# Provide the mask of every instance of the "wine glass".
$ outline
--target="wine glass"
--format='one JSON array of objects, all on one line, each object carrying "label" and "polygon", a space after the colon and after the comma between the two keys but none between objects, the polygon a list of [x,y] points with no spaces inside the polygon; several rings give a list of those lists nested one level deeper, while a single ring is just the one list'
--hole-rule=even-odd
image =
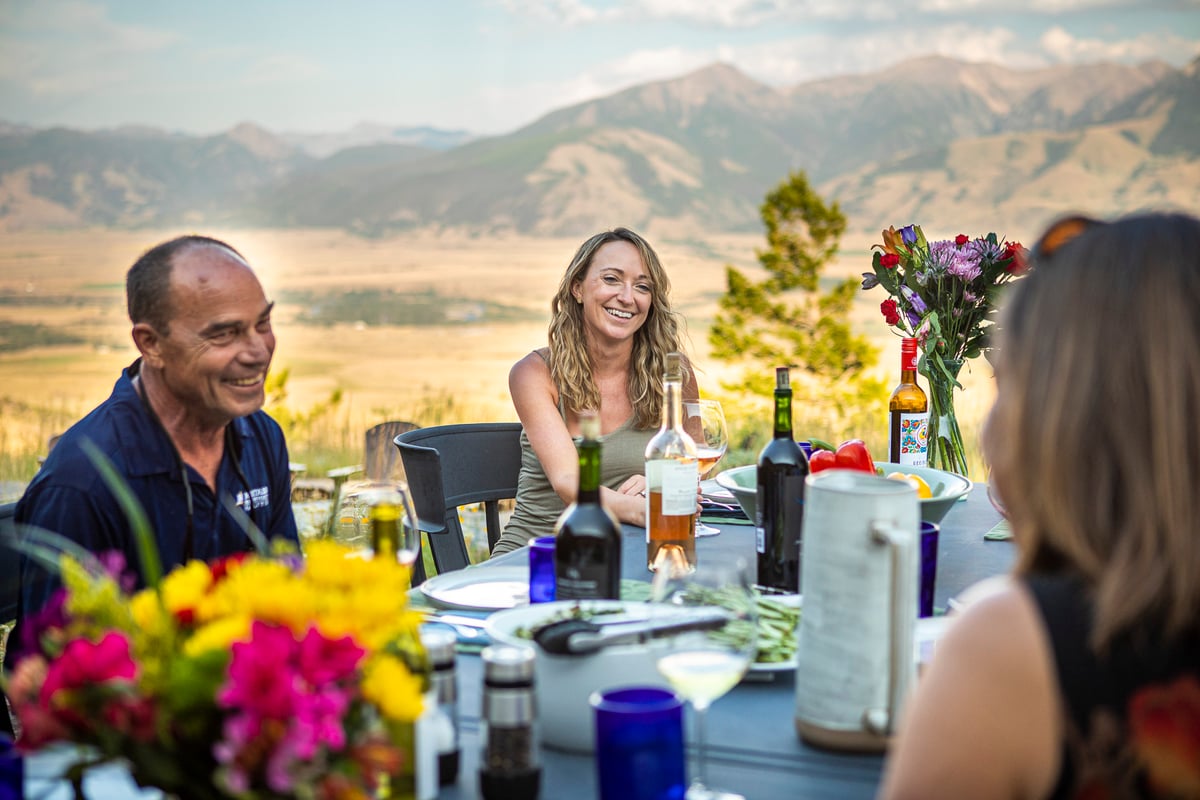
[{"label": "wine glass", "polygon": [[[718,401],[709,399],[683,402],[683,422],[685,430],[691,435],[696,444],[699,477],[702,481],[710,474],[728,449],[728,430],[722,407]],[[715,535],[719,533],[719,529],[703,524],[697,515],[695,530],[696,537]]]},{"label": "wine glass", "polygon": [[[387,550],[394,550],[397,561],[411,568],[415,563],[420,551],[420,535],[410,490],[405,481],[372,481],[347,482],[342,486],[337,499],[337,512],[332,534],[334,540],[355,549],[355,555],[361,557],[373,557],[377,546]],[[376,541],[375,530],[383,541]]]},{"label": "wine glass", "polygon": [[706,787],[706,756],[705,713],[712,702],[727,693],[743,678],[756,654],[757,636],[757,606],[750,570],[742,559],[730,562],[702,563],[691,571],[661,567],[654,577],[651,592],[652,609],[655,616],[677,615],[684,611],[722,611],[715,617],[707,615],[708,623],[678,630],[669,636],[656,667],[678,694],[693,706],[696,735],[696,764],[692,783],[687,792],[687,800],[741,800],[739,795],[714,791]]}]

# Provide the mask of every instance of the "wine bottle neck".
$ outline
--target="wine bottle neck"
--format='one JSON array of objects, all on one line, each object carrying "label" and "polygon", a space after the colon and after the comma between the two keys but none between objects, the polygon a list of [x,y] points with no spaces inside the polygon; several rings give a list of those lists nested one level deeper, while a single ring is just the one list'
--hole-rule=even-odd
[{"label": "wine bottle neck", "polygon": [[912,384],[916,383],[916,376],[918,365],[918,355],[917,340],[914,338],[906,338],[902,340],[900,365],[901,375],[901,383],[908,384]]},{"label": "wine bottle neck", "polygon": [[600,496],[601,474],[601,445],[598,440],[590,439],[583,439],[578,448],[579,470],[579,481],[577,502],[598,502]]},{"label": "wine bottle neck", "polygon": [[682,382],[675,380],[666,380],[664,384],[665,392],[663,411],[663,429],[682,429]]},{"label": "wine bottle neck", "polygon": [[775,402],[774,427],[774,438],[792,438],[792,413],[791,409],[792,393],[790,389],[784,390],[776,389],[774,396]]}]

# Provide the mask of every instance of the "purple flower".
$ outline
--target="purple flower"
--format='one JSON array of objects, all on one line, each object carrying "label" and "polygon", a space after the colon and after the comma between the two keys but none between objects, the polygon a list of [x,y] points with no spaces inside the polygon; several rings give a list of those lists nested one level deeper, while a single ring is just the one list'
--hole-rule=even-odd
[{"label": "purple flower", "polygon": [[911,310],[906,310],[906,317],[911,327],[915,329],[919,324],[921,320],[919,316],[915,312]]},{"label": "purple flower", "polygon": [[902,228],[900,232],[904,243],[909,246],[913,245],[918,240],[915,231],[915,225],[909,225]]},{"label": "purple flower", "polygon": [[862,272],[863,279],[862,284],[862,290],[868,290],[880,284],[876,275],[872,272]]},{"label": "purple flower", "polygon": [[915,312],[922,315],[928,311],[928,307],[919,295],[907,286],[901,286],[901,292],[905,299]]}]

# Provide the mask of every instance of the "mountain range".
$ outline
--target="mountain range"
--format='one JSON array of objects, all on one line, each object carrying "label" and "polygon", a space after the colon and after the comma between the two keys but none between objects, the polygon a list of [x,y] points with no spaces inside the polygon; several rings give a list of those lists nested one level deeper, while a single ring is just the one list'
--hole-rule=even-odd
[{"label": "mountain range", "polygon": [[202,225],[337,227],[371,236],[424,227],[579,237],[619,223],[658,235],[758,231],[762,197],[795,170],[803,170],[825,199],[838,201],[853,230],[869,231],[914,221],[936,231],[1029,231],[1064,210],[1110,215],[1145,208],[1200,208],[1200,57],[1180,70],[1166,63],[1076,65],[1026,70],[926,56],[880,71],[773,89],[720,62],[673,80],[652,82],[555,111],[507,135],[477,138],[468,132],[362,124],[348,132],[319,135],[276,134],[248,122],[215,136],[192,136],[133,126],[103,131],[40,129],[0,122],[0,228]]}]

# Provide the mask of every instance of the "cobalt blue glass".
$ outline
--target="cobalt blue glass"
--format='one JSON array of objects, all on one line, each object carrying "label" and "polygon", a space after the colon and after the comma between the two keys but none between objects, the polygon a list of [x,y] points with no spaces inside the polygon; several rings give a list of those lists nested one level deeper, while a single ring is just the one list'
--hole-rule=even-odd
[{"label": "cobalt blue glass", "polygon": [[[6,734],[0,733],[0,800],[21,800],[24,796],[23,791],[24,769],[23,757],[16,748],[11,737]],[[8,713],[1,699],[0,701],[0,713]]]},{"label": "cobalt blue glass", "polygon": [[683,725],[683,701],[667,688],[633,686],[593,692],[590,697],[595,723],[595,754],[599,800],[682,800],[687,791]]},{"label": "cobalt blue glass", "polygon": [[529,599],[531,604],[554,601],[556,597],[555,568],[555,536],[536,537],[530,544],[529,557]]},{"label": "cobalt blue glass", "polygon": [[939,525],[924,520],[921,524],[920,553],[920,580],[919,603],[919,617],[924,618],[933,616],[934,610],[934,599],[939,539]]}]

